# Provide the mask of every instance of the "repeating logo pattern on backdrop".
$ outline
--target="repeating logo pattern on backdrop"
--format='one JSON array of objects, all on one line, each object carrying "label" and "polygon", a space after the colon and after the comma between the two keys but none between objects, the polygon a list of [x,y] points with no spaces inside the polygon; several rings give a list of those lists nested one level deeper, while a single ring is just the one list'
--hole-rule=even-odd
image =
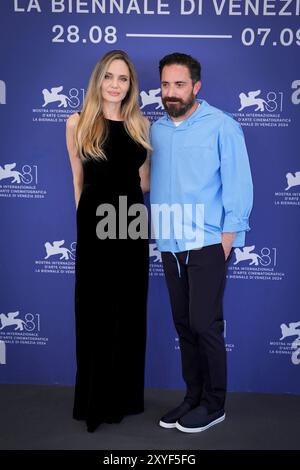
[{"label": "repeating logo pattern on backdrop", "polygon": [[[285,95],[283,91],[275,90],[264,91],[259,89],[255,90],[244,90],[240,92],[238,96],[239,104],[238,111],[232,113],[243,126],[270,127],[287,127],[291,122],[291,118],[284,114],[284,99]],[[85,88],[71,88],[65,91],[63,85],[57,85],[50,87],[41,89],[41,107],[32,109],[34,122],[41,122],[64,123],[70,115],[77,110],[81,109],[84,100],[85,92]],[[158,87],[140,91],[141,109],[152,123],[165,114],[160,94],[162,88]],[[300,80],[295,80],[292,84],[293,93],[291,99],[293,104],[299,104],[300,100]],[[5,83],[0,80],[0,104],[6,104],[6,92]]]},{"label": "repeating logo pattern on backdrop", "polygon": [[164,273],[162,263],[162,259],[161,252],[158,250],[157,245],[155,242],[151,242],[153,243],[149,243],[149,256],[150,260],[149,265],[149,276],[152,277],[164,276]]},{"label": "repeating logo pattern on backdrop", "polygon": [[18,310],[5,313],[0,313],[0,363],[2,358],[4,365],[6,362],[6,351],[7,345],[13,344],[14,345],[29,345],[46,346],[49,340],[48,337],[41,336],[41,315],[28,312],[24,314],[18,308]]},{"label": "repeating logo pattern on backdrop", "polygon": [[227,279],[271,281],[281,281],[287,277],[284,272],[278,270],[277,263],[278,265],[278,250],[274,247],[264,247],[258,250],[255,245],[234,249],[232,258],[228,267]]},{"label": "repeating logo pattern on backdrop", "polygon": [[40,98],[41,107],[35,108],[32,111],[33,114],[32,121],[38,123],[44,122],[53,123],[65,123],[69,116],[81,108],[84,100],[85,93],[85,89],[81,89],[73,87],[68,90],[64,90],[63,84],[58,86],[54,86],[50,88],[42,88]]},{"label": "repeating logo pattern on backdrop", "polygon": [[[258,250],[253,245],[240,248],[234,248],[229,267],[228,265],[227,279],[237,280],[238,279],[246,280],[275,281],[282,281],[287,275],[283,272],[278,270],[277,263],[277,248],[264,247]],[[150,277],[164,276],[161,255],[155,242],[149,243],[149,255],[150,259],[149,272]]]},{"label": "repeating logo pattern on backdrop", "polygon": [[162,102],[161,96],[159,96],[161,90],[160,86],[159,88],[149,89],[148,91],[142,90],[140,93],[141,106],[140,107],[144,114],[149,120],[152,124],[154,122],[164,115],[164,108]]},{"label": "repeating logo pattern on backdrop", "polygon": [[284,190],[276,191],[275,194],[274,204],[277,206],[300,206],[300,171],[292,172],[288,171],[285,176],[286,181]]},{"label": "repeating logo pattern on backdrop", "polygon": [[[85,89],[83,88],[79,89],[74,87],[64,91],[64,85],[60,85],[41,89],[41,107],[33,108],[32,112],[33,114],[32,121],[38,123],[44,122],[57,123],[65,123],[69,116],[78,110],[82,107],[85,95]],[[160,86],[157,88],[149,89],[148,91],[142,90],[140,93],[140,100],[141,104],[140,108],[152,123],[165,114],[160,94],[161,90]]]},{"label": "repeating logo pattern on backdrop", "polygon": [[65,240],[55,240],[51,242],[47,240],[44,244],[44,254],[43,258],[35,260],[35,265],[34,272],[41,274],[75,274],[75,268],[76,242],[71,242],[69,246],[65,246]]},{"label": "repeating logo pattern on backdrop", "polygon": [[[280,339],[277,341],[271,341],[269,353],[272,354],[282,355],[285,354],[291,356],[291,361],[293,365],[300,365],[300,321],[297,322],[291,322],[287,324],[283,323],[280,325],[281,335]],[[283,341],[291,337],[297,337],[292,341],[289,342]]]},{"label": "repeating logo pattern on backdrop", "polygon": [[238,94],[239,104],[238,111],[232,113],[233,115],[242,126],[255,127],[288,127],[291,122],[291,117],[284,113],[285,95],[283,91],[275,90],[262,91],[260,88],[255,90],[243,90]]},{"label": "repeating logo pattern on backdrop", "polygon": [[38,174],[38,165],[34,164],[19,164],[18,167],[16,162],[11,162],[0,165],[0,197],[9,198],[36,199],[44,199],[47,194],[47,190],[40,186]]}]

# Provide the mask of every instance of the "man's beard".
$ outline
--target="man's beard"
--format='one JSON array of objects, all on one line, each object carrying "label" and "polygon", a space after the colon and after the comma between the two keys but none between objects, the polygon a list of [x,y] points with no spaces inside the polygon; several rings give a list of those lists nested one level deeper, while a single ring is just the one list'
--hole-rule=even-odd
[{"label": "man's beard", "polygon": [[184,115],[191,109],[195,102],[195,97],[193,93],[191,93],[190,97],[185,101],[179,98],[172,97],[168,97],[162,98],[162,101],[165,109],[170,116],[176,118]]}]

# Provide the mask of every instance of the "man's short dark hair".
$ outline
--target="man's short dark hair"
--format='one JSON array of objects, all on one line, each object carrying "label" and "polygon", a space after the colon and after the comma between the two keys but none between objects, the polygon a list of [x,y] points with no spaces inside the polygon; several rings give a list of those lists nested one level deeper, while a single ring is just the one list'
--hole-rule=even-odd
[{"label": "man's short dark hair", "polygon": [[189,70],[190,74],[193,84],[202,79],[201,78],[201,63],[191,56],[183,53],[176,52],[171,54],[167,55],[161,59],[159,63],[159,68],[160,76],[161,78],[163,67],[176,64],[186,66]]}]

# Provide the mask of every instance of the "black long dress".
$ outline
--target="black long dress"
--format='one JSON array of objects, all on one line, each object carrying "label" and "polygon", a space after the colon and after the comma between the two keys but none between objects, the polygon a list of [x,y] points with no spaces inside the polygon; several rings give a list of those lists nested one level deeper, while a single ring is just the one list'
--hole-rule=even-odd
[{"label": "black long dress", "polygon": [[[109,136],[104,147],[107,160],[89,160],[84,163],[84,184],[77,211],[76,289],[75,293],[76,341],[77,367],[73,418],[86,421],[88,431],[93,431],[103,422],[119,422],[125,415],[139,413],[144,410],[144,374],[146,331],[146,310],[148,279],[148,239],[119,239],[118,222],[116,239],[98,239],[96,232],[96,225],[101,219],[96,213],[97,206],[104,203],[114,205],[118,221],[119,209],[119,196],[127,196],[127,206],[138,203],[143,204],[143,196],[140,185],[139,169],[146,159],[146,150],[132,140],[121,121],[108,120]],[[128,217],[129,224],[134,217]]]}]

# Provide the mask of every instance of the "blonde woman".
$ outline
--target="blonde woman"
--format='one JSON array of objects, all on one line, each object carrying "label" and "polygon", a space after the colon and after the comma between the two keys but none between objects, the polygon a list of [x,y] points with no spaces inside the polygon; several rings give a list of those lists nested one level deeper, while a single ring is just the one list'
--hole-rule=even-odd
[{"label": "blonde woman", "polygon": [[146,327],[146,308],[148,281],[148,241],[146,237],[133,236],[126,230],[135,219],[130,213],[130,207],[143,207],[143,192],[149,191],[149,168],[147,154],[150,149],[148,138],[149,124],[140,111],[138,103],[138,84],[133,64],[125,52],[116,50],[108,53],[97,63],[91,76],[82,112],[71,116],[67,122],[66,139],[72,169],[77,215],[76,284],[75,291],[76,343],[77,367],[73,415],[75,419],[86,421],[88,431],[93,433],[101,423],[119,423],[125,415],[140,413],[144,408],[144,374]]}]

